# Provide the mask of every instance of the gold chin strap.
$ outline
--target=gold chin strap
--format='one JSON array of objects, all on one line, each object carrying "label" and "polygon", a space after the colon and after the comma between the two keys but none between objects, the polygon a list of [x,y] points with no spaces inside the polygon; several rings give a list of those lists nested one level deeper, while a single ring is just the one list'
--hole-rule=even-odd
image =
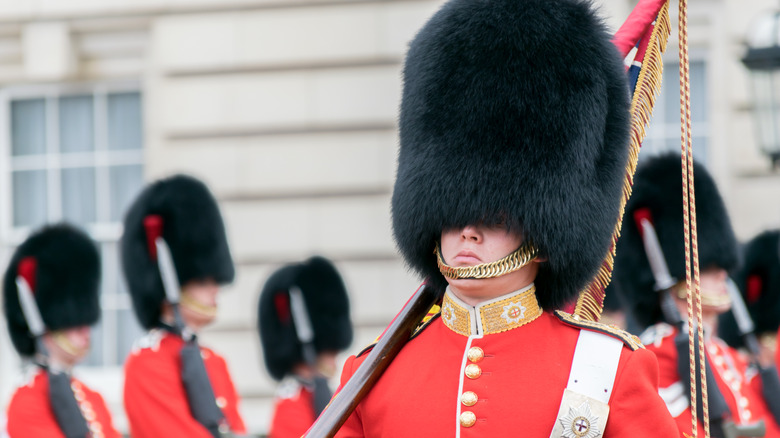
[{"label": "gold chin strap", "polygon": [[[710,293],[707,289],[701,289],[701,305],[707,307],[722,307],[731,304],[731,297],[727,294]],[[682,300],[687,300],[687,287],[686,282],[679,282],[674,288],[675,295]]]},{"label": "gold chin strap", "polygon": [[445,277],[451,279],[485,279],[499,277],[516,271],[525,266],[537,257],[538,253],[537,249],[532,243],[527,241],[522,244],[518,249],[501,259],[493,262],[480,264],[474,266],[458,267],[453,267],[446,264],[442,257],[439,243],[437,243],[434,252],[436,255],[438,268]]},{"label": "gold chin strap", "polygon": [[74,345],[67,337],[64,332],[60,331],[55,331],[51,333],[52,341],[64,351],[69,354],[75,357],[79,357],[83,355],[88,348],[80,348]]},{"label": "gold chin strap", "polygon": [[208,317],[212,317],[216,316],[217,312],[217,307],[213,306],[205,305],[191,298],[187,294],[182,294],[179,301],[179,305],[197,313]]}]

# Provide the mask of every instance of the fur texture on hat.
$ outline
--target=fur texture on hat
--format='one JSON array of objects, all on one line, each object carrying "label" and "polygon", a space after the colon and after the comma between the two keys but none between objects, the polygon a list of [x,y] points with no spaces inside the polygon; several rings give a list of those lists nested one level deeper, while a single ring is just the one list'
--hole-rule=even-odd
[{"label": "fur texture on hat", "polygon": [[162,218],[163,225],[162,236],[170,248],[179,281],[182,286],[193,280],[214,279],[219,285],[233,282],[235,273],[222,218],[216,201],[206,186],[201,181],[189,176],[177,175],[151,183],[133,203],[125,216],[123,233],[120,244],[122,266],[137,317],[142,326],[148,329],[159,326],[162,306],[165,294],[157,263],[150,255],[144,223],[145,217],[156,214]]},{"label": "fur texture on hat", "polygon": [[[733,277],[736,284],[740,291],[755,326],[756,335],[769,334],[776,335],[780,322],[780,230],[768,230],[755,237],[743,247],[743,262]],[[718,329],[719,335],[729,344],[736,347],[742,346],[743,342],[738,330],[732,312],[725,312],[720,318]]]},{"label": "fur texture on hat", "polygon": [[258,312],[258,325],[267,369],[274,379],[280,380],[291,371],[296,364],[304,362],[301,343],[298,339],[290,306],[289,290],[294,286],[299,287],[304,299],[314,333],[314,347],[317,352],[328,351],[342,351],[352,343],[353,331],[349,315],[349,302],[347,292],[342,279],[335,267],[326,258],[315,256],[303,263],[284,266],[272,274],[266,282],[261,293]]},{"label": "fur texture on hat", "polygon": [[439,289],[447,284],[437,267],[433,249],[443,230],[504,219],[534,242],[545,258],[535,282],[540,303],[547,310],[569,303],[592,278],[607,253],[612,232],[616,224],[628,150],[629,114],[628,85],[621,61],[605,27],[589,2],[577,0],[450,0],[431,18],[412,42],[406,59],[400,119],[400,153],[392,204],[393,226],[396,242],[407,263]]},{"label": "fur texture on hat", "polygon": [[[634,212],[641,208],[648,208],[652,216],[652,221],[671,275],[678,281],[685,281],[685,263],[682,192],[682,176],[680,155],[669,154],[650,159],[640,164],[634,178],[633,193],[626,207],[621,236],[618,242],[613,275],[618,291],[624,294],[637,321],[643,328],[663,320],[660,304],[660,294],[654,290],[655,281],[646,254],[642,238],[634,218]],[[714,267],[732,271],[738,263],[737,243],[727,211],[714,181],[703,165],[694,162],[694,170],[699,262],[701,271]]]},{"label": "fur texture on hat", "polygon": [[35,341],[30,332],[20,305],[16,283],[20,261],[31,256],[35,261],[34,279],[31,286],[44,323],[48,330],[60,330],[98,323],[100,316],[99,290],[101,270],[100,259],[96,245],[84,232],[71,225],[63,223],[44,227],[33,233],[16,249],[6,270],[3,282],[4,310],[11,339],[16,350],[23,356],[31,356],[35,354]]}]

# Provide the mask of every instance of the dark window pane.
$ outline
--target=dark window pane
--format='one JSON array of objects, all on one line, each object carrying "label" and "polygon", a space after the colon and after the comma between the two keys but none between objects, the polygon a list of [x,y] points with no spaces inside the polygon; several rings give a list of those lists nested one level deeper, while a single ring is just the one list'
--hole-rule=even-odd
[{"label": "dark window pane", "polygon": [[64,219],[78,224],[84,224],[91,223],[96,221],[96,214],[95,173],[94,168],[66,168],[61,171],[62,180],[61,191],[62,212]]},{"label": "dark window pane", "polygon": [[125,93],[109,94],[108,99],[108,149],[113,150],[141,149],[143,141],[140,93],[133,92],[131,93]]},{"label": "dark window pane", "polygon": [[[680,119],[680,99],[679,64],[675,63],[667,63],[664,67],[662,89],[659,103],[663,103],[664,122],[670,124],[676,123],[679,127]],[[701,122],[706,122],[708,117],[707,98],[706,65],[705,61],[691,61],[689,68],[691,116],[692,123]]]},{"label": "dark window pane", "polygon": [[31,171],[16,171],[12,173],[13,195],[13,220],[14,226],[36,226],[44,224],[47,219],[47,206],[46,173],[44,170],[35,170]]},{"label": "dark window pane", "polygon": [[110,217],[112,221],[122,221],[126,209],[141,189],[143,184],[143,174],[141,165],[124,165],[122,166],[113,166],[109,167],[110,190]]},{"label": "dark window pane", "polygon": [[30,99],[28,100],[17,100],[11,102],[11,118],[12,156],[40,154],[46,153],[46,122],[45,99]]},{"label": "dark window pane", "polygon": [[93,100],[92,96],[71,96],[59,98],[60,151],[64,153],[89,151],[94,150],[94,129]]}]

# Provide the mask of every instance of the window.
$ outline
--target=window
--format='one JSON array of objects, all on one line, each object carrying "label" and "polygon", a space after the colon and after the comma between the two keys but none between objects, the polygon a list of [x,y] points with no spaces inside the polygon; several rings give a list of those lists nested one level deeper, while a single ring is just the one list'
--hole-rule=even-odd
[{"label": "window", "polygon": [[118,243],[124,211],[143,186],[143,137],[141,95],[136,86],[124,84],[99,84],[88,86],[56,86],[11,90],[6,92],[9,148],[6,173],[10,188],[5,217],[3,239],[6,246],[16,246],[34,229],[44,224],[65,220],[83,228],[98,242],[102,260],[102,280],[101,291],[102,319],[92,332],[92,350],[84,365],[93,366],[116,366],[122,364],[134,341],[142,332],[134,316],[119,264]]},{"label": "window", "polygon": [[[670,152],[680,153],[681,144],[680,135],[679,64],[675,62],[666,62],[664,67],[662,88],[656,102],[652,118],[647,130],[647,135],[643,145],[641,156],[654,155],[665,152]],[[701,60],[691,60],[690,65],[690,85],[692,136],[694,156],[700,162],[707,164],[708,142],[708,117],[706,69],[706,63]]]}]

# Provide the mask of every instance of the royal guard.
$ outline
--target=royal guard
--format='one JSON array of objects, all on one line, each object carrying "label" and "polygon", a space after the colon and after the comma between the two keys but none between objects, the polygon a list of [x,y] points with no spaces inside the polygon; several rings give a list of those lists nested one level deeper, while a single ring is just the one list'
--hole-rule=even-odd
[{"label": "royal guard", "polygon": [[72,376],[72,368],[88,354],[90,347],[90,329],[98,322],[101,312],[99,299],[100,279],[100,259],[96,245],[84,232],[66,223],[45,227],[35,232],[17,248],[5,273],[3,285],[4,311],[12,343],[17,351],[31,366],[25,382],[17,388],[9,404],[7,415],[7,432],[10,438],[44,437],[51,438],[119,438],[120,434],[113,427],[110,413],[101,395]]},{"label": "royal guard", "polygon": [[[754,237],[743,248],[741,266],[733,276],[736,285],[747,308],[753,324],[753,333],[757,338],[760,351],[758,359],[764,366],[776,363],[775,358],[777,351],[777,333],[780,326],[780,230],[768,230]],[[744,336],[742,336],[733,314],[728,312],[720,318],[718,330],[720,337],[735,348],[745,347]]]},{"label": "royal guard", "polygon": [[[574,301],[594,277],[610,247],[619,212],[629,147],[629,90],[622,62],[602,21],[589,2],[574,0],[450,0],[430,19],[411,43],[404,67],[404,86],[400,116],[400,152],[392,205],[394,237],[404,258],[441,297],[441,310],[416,331],[338,432],[337,437],[579,437],[675,437],[677,428],[657,392],[657,362],[630,334],[606,325],[579,319],[557,309]],[[341,379],[345,385],[369,355],[367,351],[347,360]],[[343,390],[333,398],[332,406],[345,396]]]},{"label": "royal guard", "polygon": [[[640,337],[646,348],[657,355],[660,370],[659,392],[678,425],[680,437],[691,436],[692,422],[690,392],[688,335],[686,289],[681,167],[679,155],[670,154],[651,158],[641,164],[634,177],[633,194],[626,207],[621,237],[618,243],[612,283],[625,298],[635,319],[646,330]],[[779,437],[780,430],[762,393],[764,381],[753,373],[747,372],[748,364],[744,357],[716,336],[717,317],[731,308],[728,273],[737,266],[738,258],[737,244],[726,209],[713,179],[702,165],[694,163],[699,262],[701,267],[702,320],[706,358],[710,426],[714,436],[756,436]],[[697,411],[700,431],[703,415],[702,400],[699,396]]]},{"label": "royal guard", "polygon": [[349,300],[343,280],[332,263],[323,257],[315,256],[301,263],[285,266],[273,273],[264,285],[259,301],[258,322],[265,363],[269,373],[275,380],[280,381],[276,394],[269,438],[299,438],[305,433],[330,400],[332,394],[327,384],[327,379],[334,376],[336,371],[336,355],[351,344],[353,332],[349,314]]},{"label": "royal guard", "polygon": [[122,265],[138,320],[149,332],[137,342],[125,365],[124,401],[132,438],[174,437],[205,438],[247,433],[239,410],[239,398],[224,359],[213,351],[198,344],[197,333],[213,321],[217,312],[217,296],[221,285],[233,282],[234,269],[223,222],[216,201],[203,183],[191,177],[178,175],[157,181],[149,185],[132,204],[124,219],[124,232],[120,241]]}]

